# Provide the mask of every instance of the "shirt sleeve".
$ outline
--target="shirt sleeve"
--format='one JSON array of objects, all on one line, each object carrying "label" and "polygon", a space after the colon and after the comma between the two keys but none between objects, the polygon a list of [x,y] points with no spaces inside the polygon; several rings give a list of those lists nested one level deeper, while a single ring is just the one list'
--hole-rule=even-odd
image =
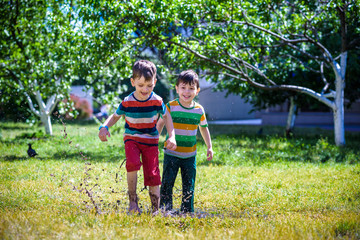
[{"label": "shirt sleeve", "polygon": [[124,115],[125,114],[124,107],[122,103],[121,102],[115,113],[118,115]]},{"label": "shirt sleeve", "polygon": [[[168,102],[165,106],[166,106],[165,109],[165,113],[162,115],[167,115],[165,114],[170,113],[170,106]],[[163,118],[161,114],[160,116],[162,118]]]},{"label": "shirt sleeve", "polygon": [[167,114],[166,113],[167,108],[166,110],[166,104],[165,106],[164,102],[162,102],[162,108],[160,113],[163,115]]},{"label": "shirt sleeve", "polygon": [[203,113],[200,119],[200,126],[203,127],[207,127],[208,125],[204,109],[202,108]]}]

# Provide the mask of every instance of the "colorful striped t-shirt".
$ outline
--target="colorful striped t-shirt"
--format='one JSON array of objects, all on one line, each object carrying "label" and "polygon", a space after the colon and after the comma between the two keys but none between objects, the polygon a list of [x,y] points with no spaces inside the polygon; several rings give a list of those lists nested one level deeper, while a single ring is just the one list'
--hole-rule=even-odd
[{"label": "colorful striped t-shirt", "polygon": [[167,109],[170,113],[173,121],[177,146],[177,148],[173,151],[166,148],[166,141],[165,144],[165,154],[181,158],[187,158],[191,157],[196,156],[196,138],[198,126],[204,127],[208,126],[205,115],[205,112],[203,108],[200,104],[196,103],[194,107],[190,108],[186,108],[180,104],[179,99],[176,99],[166,104]]},{"label": "colorful striped t-shirt", "polygon": [[125,125],[124,142],[131,141],[135,141],[139,143],[151,146],[158,146],[159,134],[156,128],[156,125],[159,114],[166,114],[166,108],[161,97],[156,94],[152,92],[148,99],[143,101],[136,99],[133,92],[122,101],[117,110],[115,114],[125,116]]}]

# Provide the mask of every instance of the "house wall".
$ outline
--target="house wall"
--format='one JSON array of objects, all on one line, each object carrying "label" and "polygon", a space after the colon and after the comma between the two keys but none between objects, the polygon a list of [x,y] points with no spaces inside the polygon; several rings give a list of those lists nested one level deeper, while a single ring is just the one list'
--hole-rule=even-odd
[{"label": "house wall", "polygon": [[[91,119],[93,115],[93,101],[92,97],[93,91],[94,91],[92,87],[88,90],[87,91],[85,86],[71,86],[70,98],[74,101],[74,106],[77,110],[81,110],[81,113],[79,117],[81,117]],[[73,118],[71,117],[68,115],[69,118]]]},{"label": "house wall", "polygon": [[[333,125],[333,114],[330,112],[301,112],[296,116],[295,125],[314,125],[318,124]],[[261,114],[262,125],[286,125],[287,118],[288,114],[287,112],[270,112],[266,113]],[[360,124],[360,113],[352,113],[346,112],[344,115],[344,124],[351,125],[356,125]]]},{"label": "house wall", "polygon": [[[201,79],[200,84],[201,90],[197,100],[204,108],[209,121],[220,120],[236,120],[261,119],[261,125],[285,125],[288,114],[288,103],[286,103],[260,111],[249,113],[252,109],[252,105],[246,102],[239,96],[231,94],[226,97],[226,92],[214,92],[213,90],[214,84]],[[325,112],[301,112],[301,109],[296,117],[295,125],[309,125],[324,124],[333,125],[333,115],[331,111]],[[353,103],[350,109],[345,109],[344,123],[348,125],[360,125],[360,100]]]},{"label": "house wall", "polygon": [[222,92],[213,92],[210,87],[206,89],[200,91],[198,98],[199,103],[204,107],[207,117],[209,121],[216,120],[231,120],[248,119],[252,119],[256,117],[254,113],[249,113],[250,110],[252,110],[252,105],[244,102],[246,101],[239,96],[231,94],[226,97],[226,93]]},{"label": "house wall", "polygon": [[[260,113],[260,117],[263,125],[285,125],[287,120],[288,112],[288,103],[284,103],[284,104],[269,108],[265,110]],[[309,125],[324,124],[331,125],[334,123],[333,118],[333,114],[330,110],[327,112],[303,112],[300,110],[296,116],[295,125]],[[352,104],[351,108],[347,109],[345,107],[344,120],[344,124],[351,125],[356,125],[360,124],[360,100],[359,100]]]}]

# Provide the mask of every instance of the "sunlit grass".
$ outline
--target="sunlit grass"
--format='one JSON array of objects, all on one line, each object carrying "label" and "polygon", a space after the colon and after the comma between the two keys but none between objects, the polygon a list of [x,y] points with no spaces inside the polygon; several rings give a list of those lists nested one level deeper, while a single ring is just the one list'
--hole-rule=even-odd
[{"label": "sunlit grass", "polygon": [[[298,135],[290,139],[283,138],[280,132],[264,129],[264,135],[258,136],[256,128],[236,128],[231,135],[220,135],[213,129],[213,141],[215,156],[212,162],[205,161],[206,148],[200,138],[198,146],[195,209],[196,213],[194,217],[186,216],[164,217],[160,215],[153,217],[148,212],[150,205],[147,189],[143,189],[143,179],[140,173],[138,185],[141,206],[144,213],[140,216],[126,215],[127,202],[126,173],[123,161],[125,157],[121,133],[114,133],[108,143],[102,143],[97,139],[98,126],[94,124],[79,125],[75,124],[54,124],[54,137],[44,137],[40,132],[42,128],[29,126],[24,124],[0,123],[1,131],[0,154],[0,239],[93,239],[150,239],[154,238],[165,239],[335,239],[360,239],[360,181],[359,150],[356,146],[360,145],[359,136],[355,134],[350,137],[346,148],[338,148],[332,144],[331,135],[326,132]],[[174,193],[174,206],[179,209],[181,198],[181,180],[178,176]],[[32,143],[39,156],[31,159],[26,155],[27,143]],[[32,133],[39,133],[34,138],[28,138]],[[160,151],[160,161],[164,154]]]}]

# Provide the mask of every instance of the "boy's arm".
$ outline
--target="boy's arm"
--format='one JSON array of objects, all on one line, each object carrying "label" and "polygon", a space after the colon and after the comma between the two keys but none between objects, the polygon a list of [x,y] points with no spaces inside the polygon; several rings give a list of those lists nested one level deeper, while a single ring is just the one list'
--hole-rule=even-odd
[{"label": "boy's arm", "polygon": [[164,122],[163,118],[160,117],[158,121],[157,120],[157,124],[156,127],[159,133],[160,135],[162,131],[165,124],[165,120]]},{"label": "boy's arm", "polygon": [[175,132],[173,124],[173,121],[171,116],[169,112],[167,111],[163,116],[166,128],[169,136],[166,142],[167,144],[167,148],[170,150],[175,150],[177,146],[176,147]]},{"label": "boy's arm", "polygon": [[105,127],[102,127],[100,128],[99,133],[98,135],[101,141],[108,141],[107,138],[107,136],[110,137],[110,133],[107,129],[106,127],[108,127],[108,128],[112,126],[120,119],[122,115],[112,114],[111,116],[106,119],[106,121],[101,125]]},{"label": "boy's arm", "polygon": [[201,127],[200,125],[200,131],[202,136],[204,140],[206,145],[207,145],[207,160],[210,161],[212,160],[213,156],[212,144],[211,139],[210,133],[208,129],[208,127]]}]

